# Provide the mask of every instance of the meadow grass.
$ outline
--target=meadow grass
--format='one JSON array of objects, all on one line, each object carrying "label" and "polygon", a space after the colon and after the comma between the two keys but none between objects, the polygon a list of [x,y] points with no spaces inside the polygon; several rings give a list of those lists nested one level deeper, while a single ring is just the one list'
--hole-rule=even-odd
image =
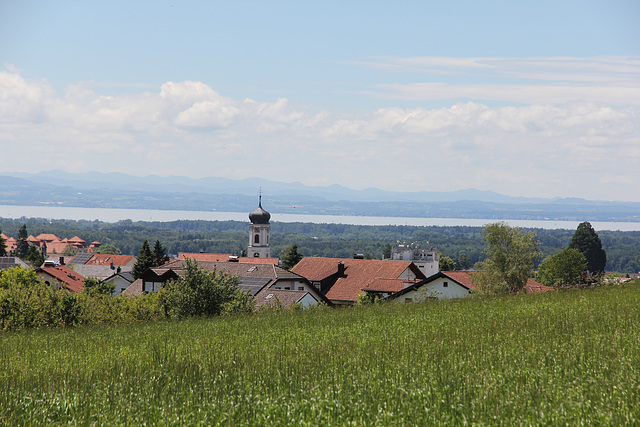
[{"label": "meadow grass", "polygon": [[324,309],[165,322],[0,333],[0,420],[2,424],[149,424],[314,425],[537,424],[636,424],[640,422],[640,286],[620,287],[530,295],[412,304],[390,304],[344,309]]}]

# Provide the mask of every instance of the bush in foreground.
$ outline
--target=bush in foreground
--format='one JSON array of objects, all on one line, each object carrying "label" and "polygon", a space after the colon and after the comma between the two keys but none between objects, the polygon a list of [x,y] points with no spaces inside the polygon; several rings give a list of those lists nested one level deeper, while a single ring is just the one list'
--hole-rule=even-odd
[{"label": "bush in foreground", "polygon": [[240,313],[253,311],[254,305],[254,300],[248,293],[243,291],[238,287],[239,281],[238,277],[215,271],[207,271],[199,267],[198,262],[191,260],[186,260],[184,275],[178,279],[170,281],[161,287],[159,291],[160,301],[167,317],[182,318],[200,316],[214,316],[226,313]]},{"label": "bush in foreground", "polygon": [[96,281],[88,279],[86,288],[78,294],[70,293],[63,288],[54,289],[43,281],[33,270],[17,267],[3,271],[0,277],[0,330],[6,330],[108,323],[124,323],[162,319],[165,316],[156,293],[151,293],[134,297],[111,297],[109,288],[104,288]]}]

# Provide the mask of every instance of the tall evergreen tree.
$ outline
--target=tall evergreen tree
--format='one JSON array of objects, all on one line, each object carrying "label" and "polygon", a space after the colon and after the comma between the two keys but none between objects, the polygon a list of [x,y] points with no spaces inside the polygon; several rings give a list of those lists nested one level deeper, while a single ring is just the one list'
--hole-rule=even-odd
[{"label": "tall evergreen tree", "polygon": [[34,268],[41,267],[44,262],[44,255],[37,247],[33,245],[29,245],[28,253],[24,259],[25,260],[30,262]]},{"label": "tall evergreen tree", "polygon": [[282,267],[288,270],[294,267],[304,256],[298,252],[298,244],[294,244],[282,250],[280,256],[282,263]]},{"label": "tall evergreen tree", "polygon": [[18,234],[16,245],[14,252],[15,256],[21,259],[26,259],[29,252],[29,242],[27,241],[28,233],[26,228],[26,224],[23,224],[21,228],[19,229]]},{"label": "tall evergreen tree", "polygon": [[155,259],[149,245],[148,240],[145,239],[139,251],[136,262],[134,265],[132,273],[137,279],[147,268],[151,267],[155,267]]},{"label": "tall evergreen tree", "polygon": [[573,236],[569,245],[569,248],[576,249],[582,253],[585,257],[587,262],[587,269],[590,273],[599,275],[604,273],[607,260],[606,252],[602,247],[602,243],[598,235],[589,222],[582,222],[577,228]]},{"label": "tall evergreen tree", "polygon": [[4,257],[8,255],[7,252],[6,244],[5,240],[2,236],[2,231],[0,228],[0,257]]},{"label": "tall evergreen tree", "polygon": [[162,245],[159,240],[156,240],[153,251],[154,261],[155,266],[160,266],[164,264],[169,261],[170,258],[167,255],[166,250]]}]

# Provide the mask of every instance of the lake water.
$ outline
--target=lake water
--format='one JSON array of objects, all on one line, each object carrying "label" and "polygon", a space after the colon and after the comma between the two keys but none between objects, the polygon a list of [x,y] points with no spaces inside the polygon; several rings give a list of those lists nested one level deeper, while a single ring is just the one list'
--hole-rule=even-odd
[{"label": "lake water", "polygon": [[[116,222],[129,219],[133,221],[156,221],[160,222],[180,220],[237,221],[248,221],[248,213],[236,212],[201,211],[127,209],[89,208],[42,206],[22,206],[0,205],[0,217],[16,219],[21,217],[34,218],[81,220],[98,220],[106,222]],[[422,226],[469,226],[480,227],[488,223],[501,221],[497,219],[432,218],[385,217],[365,216],[313,215],[289,214],[276,214],[271,215],[272,222],[294,222],[359,225],[399,225]],[[510,225],[525,228],[558,229],[576,229],[580,221],[532,220],[502,220]],[[590,221],[596,231],[603,230],[640,231],[640,222],[606,222]]]}]

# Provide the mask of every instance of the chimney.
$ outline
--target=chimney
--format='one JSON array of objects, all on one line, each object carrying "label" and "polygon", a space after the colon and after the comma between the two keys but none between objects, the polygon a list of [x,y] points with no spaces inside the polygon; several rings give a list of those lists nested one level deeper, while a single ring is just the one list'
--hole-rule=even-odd
[{"label": "chimney", "polygon": [[338,274],[339,276],[343,276],[345,271],[345,267],[343,262],[342,261],[338,263]]},{"label": "chimney", "polygon": [[65,260],[63,256],[62,256],[60,257],[59,258],[59,264],[61,265],[65,265]]}]

